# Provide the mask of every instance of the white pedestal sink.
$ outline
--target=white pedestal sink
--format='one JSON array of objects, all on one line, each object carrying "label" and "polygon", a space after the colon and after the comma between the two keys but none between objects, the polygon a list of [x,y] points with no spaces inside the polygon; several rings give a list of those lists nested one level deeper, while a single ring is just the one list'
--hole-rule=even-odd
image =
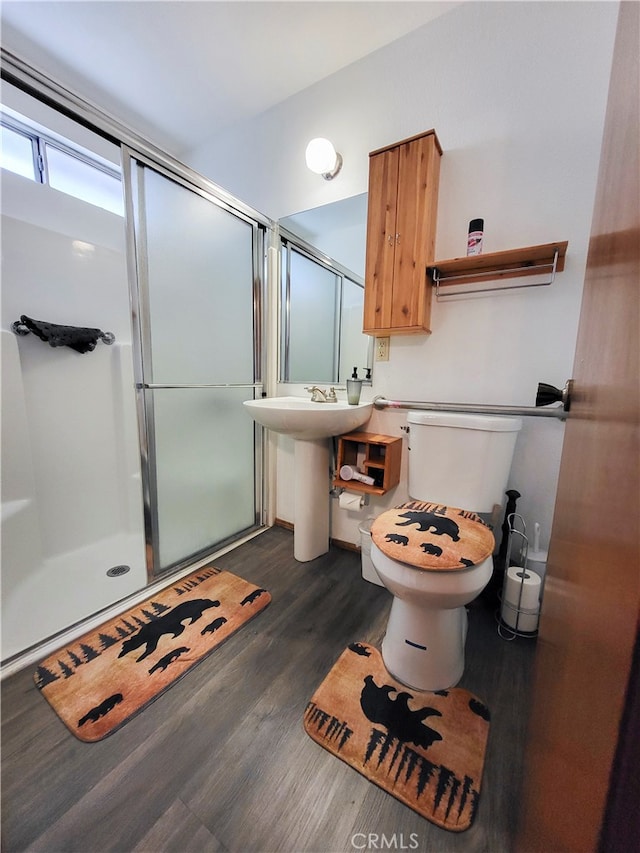
[{"label": "white pedestal sink", "polygon": [[330,501],[329,497],[330,469],[330,457],[329,438],[349,432],[364,424],[369,418],[373,407],[373,403],[348,404],[342,401],[335,403],[315,403],[305,399],[291,396],[245,401],[244,405],[256,422],[273,431],[290,436],[294,439],[294,494],[295,508],[294,531],[294,558],[304,562],[312,560],[328,551],[329,544]]}]

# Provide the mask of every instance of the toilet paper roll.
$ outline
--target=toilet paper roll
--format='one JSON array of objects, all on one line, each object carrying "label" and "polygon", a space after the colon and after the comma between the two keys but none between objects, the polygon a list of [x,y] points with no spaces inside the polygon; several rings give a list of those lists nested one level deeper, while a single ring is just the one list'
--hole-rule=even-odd
[{"label": "toilet paper roll", "polygon": [[339,496],[339,505],[340,509],[345,509],[348,511],[359,511],[364,504],[364,499],[362,495],[346,492],[348,491],[343,491]]},{"label": "toilet paper roll", "polygon": [[518,566],[510,566],[507,571],[502,603],[501,614],[503,621],[515,630],[525,632],[537,631],[540,605],[541,577],[534,572],[526,570]]}]

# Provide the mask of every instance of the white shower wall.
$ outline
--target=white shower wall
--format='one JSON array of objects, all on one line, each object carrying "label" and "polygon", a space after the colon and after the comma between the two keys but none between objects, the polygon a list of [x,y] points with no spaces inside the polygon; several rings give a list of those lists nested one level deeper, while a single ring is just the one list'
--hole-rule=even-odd
[{"label": "white shower wall", "polygon": [[[122,218],[11,173],[2,172],[2,341],[3,347],[2,422],[2,660],[13,655],[145,586],[146,578],[139,449],[136,420],[124,228]],[[99,341],[94,351],[82,355],[66,347],[52,348],[32,334],[20,338],[11,331],[11,324],[22,315],[59,324],[97,327],[114,333],[117,342],[110,347]],[[129,564],[131,572],[112,579],[105,576],[108,567]]]}]

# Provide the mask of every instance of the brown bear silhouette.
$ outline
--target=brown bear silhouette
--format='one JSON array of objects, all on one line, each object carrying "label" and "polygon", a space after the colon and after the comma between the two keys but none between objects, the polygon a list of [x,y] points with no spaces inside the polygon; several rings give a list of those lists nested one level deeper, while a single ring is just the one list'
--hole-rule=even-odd
[{"label": "brown bear silhouette", "polygon": [[387,542],[391,542],[399,545],[407,546],[409,541],[408,537],[404,535],[392,533],[387,533],[385,536]]},{"label": "brown bear silhouette", "polygon": [[144,652],[136,661],[140,662],[155,651],[161,638],[165,634],[171,634],[174,638],[182,634],[185,629],[184,621],[189,619],[191,624],[201,618],[204,610],[221,605],[219,601],[213,601],[206,599],[193,599],[179,604],[167,613],[145,625],[135,634],[124,641],[118,657],[122,657],[132,651],[146,644]]},{"label": "brown bear silhouette", "polygon": [[175,649],[162,657],[158,661],[149,671],[150,675],[157,671],[165,671],[169,665],[183,654],[191,650],[187,647],[183,646]]},{"label": "brown bear silhouette", "polygon": [[78,728],[88,722],[95,722],[100,718],[104,716],[112,710],[115,706],[123,701],[123,696],[121,693],[117,693],[103,700],[103,702],[89,710],[84,716],[79,719],[78,724]]},{"label": "brown bear silhouette", "polygon": [[207,633],[213,633],[217,630],[224,624],[228,621],[225,617],[220,617],[215,619],[210,623],[203,628],[201,632],[203,636]]},{"label": "brown bear silhouette", "polygon": [[[387,729],[390,737],[394,737],[403,742],[412,742],[416,745],[427,749],[436,741],[442,740],[442,734],[422,723],[427,716],[442,716],[441,712],[427,706],[415,710],[409,709],[408,700],[414,698],[409,692],[398,692],[394,686],[386,684],[378,687],[371,674],[364,677],[364,686],[361,693],[360,704],[365,715],[370,722],[384,725]],[[396,699],[392,699],[390,693],[397,693]]]},{"label": "brown bear silhouette", "polygon": [[419,531],[423,532],[432,530],[435,535],[449,535],[453,541],[459,541],[459,526],[451,519],[429,512],[412,510],[400,514],[400,517],[409,519],[404,522],[397,522],[395,526],[407,526],[416,523],[419,527]]}]

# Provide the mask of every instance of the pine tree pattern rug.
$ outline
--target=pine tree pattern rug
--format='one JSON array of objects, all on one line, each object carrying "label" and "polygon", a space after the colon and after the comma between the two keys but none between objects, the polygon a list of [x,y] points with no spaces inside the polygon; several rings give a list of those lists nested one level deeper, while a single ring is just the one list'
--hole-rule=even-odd
[{"label": "pine tree pattern rug", "polygon": [[268,592],[230,573],[208,565],[164,589],[147,600],[105,623],[47,658],[38,667],[34,676],[36,685],[68,729],[81,740],[91,742],[100,740],[112,733],[148,705],[269,604],[271,597]]},{"label": "pine tree pattern rug", "polygon": [[342,654],[309,702],[304,715],[304,728],[313,740],[362,774],[369,780],[441,828],[452,831],[463,831],[471,826],[477,810],[490,720],[489,710],[478,698],[460,687],[431,693],[410,690],[388,674],[378,649],[365,643],[352,643]]}]

